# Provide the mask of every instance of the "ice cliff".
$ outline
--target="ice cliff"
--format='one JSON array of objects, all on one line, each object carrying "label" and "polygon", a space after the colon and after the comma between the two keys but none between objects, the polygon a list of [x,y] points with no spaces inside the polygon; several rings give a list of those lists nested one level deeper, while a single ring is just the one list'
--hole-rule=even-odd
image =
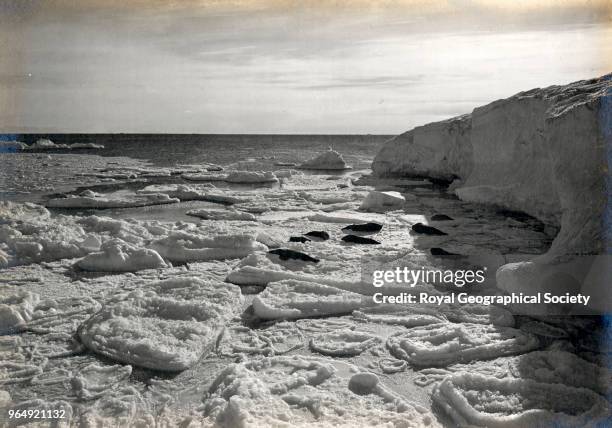
[{"label": "ice cliff", "polygon": [[422,176],[453,181],[452,187],[459,198],[465,201],[492,204],[511,210],[522,211],[560,229],[548,253],[539,259],[548,263],[567,255],[601,254],[606,248],[606,209],[610,190],[606,185],[608,178],[608,154],[612,145],[612,73],[603,77],[575,82],[567,85],[534,89],[476,108],[469,114],[417,127],[386,142],[375,158],[372,167],[376,176]]}]

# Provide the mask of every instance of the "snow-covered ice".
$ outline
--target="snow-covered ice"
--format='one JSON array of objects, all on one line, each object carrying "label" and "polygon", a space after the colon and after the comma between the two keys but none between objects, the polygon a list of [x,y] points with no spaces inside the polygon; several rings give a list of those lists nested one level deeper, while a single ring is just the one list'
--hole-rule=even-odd
[{"label": "snow-covered ice", "polygon": [[81,209],[86,208],[98,209],[121,208],[140,207],[152,205],[170,204],[179,202],[179,198],[172,198],[167,195],[162,193],[154,194],[141,194],[130,198],[118,197],[110,197],[87,190],[78,195],[66,195],[66,197],[50,199],[45,206],[52,208],[77,208]]},{"label": "snow-covered ice", "polygon": [[399,209],[403,207],[406,201],[405,197],[398,192],[392,191],[388,191],[384,192],[380,191],[371,191],[363,201],[359,209],[366,211],[382,212]]},{"label": "snow-covered ice", "polygon": [[236,209],[229,208],[227,209],[196,209],[185,212],[188,215],[200,218],[206,220],[223,220],[246,221],[256,221],[257,219],[253,214],[246,212],[236,210]]},{"label": "snow-covered ice", "polygon": [[219,427],[253,426],[326,426],[349,427],[386,424],[390,426],[415,427],[435,427],[439,425],[434,416],[423,407],[402,398],[388,390],[371,378],[375,375],[362,374],[352,365],[332,360],[294,357],[271,357],[232,365],[221,371],[210,387],[204,399],[205,414]]},{"label": "snow-covered ice", "polygon": [[162,258],[156,251],[145,248],[140,248],[120,240],[112,240],[102,244],[100,252],[90,253],[76,263],[77,267],[83,270],[101,272],[125,272],[168,267]]},{"label": "snow-covered ice", "polygon": [[502,379],[464,372],[450,376],[443,380],[433,391],[433,401],[450,416],[454,424],[461,426],[496,427],[539,426],[598,426],[610,417],[610,406],[604,397],[583,388],[576,388],[560,384],[541,383],[528,379]]},{"label": "snow-covered ice", "polygon": [[416,367],[426,367],[445,366],[452,363],[472,361],[478,359],[490,359],[502,356],[523,353],[536,349],[539,345],[538,338],[513,328],[478,324],[463,324],[443,323],[411,328],[408,332],[403,332],[389,338],[387,344],[392,354],[399,358],[407,360],[410,364]]},{"label": "snow-covered ice", "polygon": [[190,278],[176,278],[150,284],[145,288],[136,290],[126,295],[117,296],[115,300],[107,304],[80,327],[79,335],[84,344],[90,349],[114,360],[147,368],[166,371],[179,371],[184,370],[195,364],[205,351],[214,345],[220,330],[228,320],[240,311],[243,299],[238,287],[227,284]]},{"label": "snow-covered ice", "polygon": [[253,308],[256,315],[264,319],[290,319],[337,314],[347,314],[358,308],[370,306],[373,301],[359,294],[316,283],[296,280],[284,280],[276,282],[269,283],[264,291],[257,295],[253,301]]},{"label": "snow-covered ice", "polygon": [[157,251],[162,257],[173,262],[184,263],[197,261],[218,260],[232,259],[245,257],[256,251],[263,251],[268,250],[266,246],[256,241],[254,236],[246,234],[237,235],[217,235],[212,237],[208,237],[183,231],[176,231],[171,233],[166,237],[156,241],[151,244],[151,248]]}]

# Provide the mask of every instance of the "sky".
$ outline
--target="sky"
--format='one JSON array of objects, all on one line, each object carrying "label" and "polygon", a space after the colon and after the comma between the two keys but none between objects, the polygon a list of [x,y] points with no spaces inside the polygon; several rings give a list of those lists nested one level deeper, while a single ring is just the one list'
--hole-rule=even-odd
[{"label": "sky", "polygon": [[612,2],[608,0],[439,0],[342,0],[182,1],[4,0],[0,5],[0,131],[7,133],[37,132],[132,133],[397,134],[422,124],[469,112],[475,107],[535,87],[567,83],[612,72]]}]

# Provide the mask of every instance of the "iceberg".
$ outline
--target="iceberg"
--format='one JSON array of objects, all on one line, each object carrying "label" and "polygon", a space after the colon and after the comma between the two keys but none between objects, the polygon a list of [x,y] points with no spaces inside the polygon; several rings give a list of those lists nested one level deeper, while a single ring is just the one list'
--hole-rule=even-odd
[{"label": "iceberg", "polygon": [[[588,254],[598,254],[605,250],[607,227],[603,221],[609,196],[606,190],[608,157],[612,140],[610,105],[612,90],[612,74],[559,86],[529,90],[475,109],[469,114],[417,127],[385,143],[374,159],[372,166],[373,173],[379,177],[428,177],[453,183],[456,195],[464,201],[490,204],[507,209],[524,212],[560,229],[548,252],[537,259],[542,262],[540,266],[526,264],[515,267],[505,275],[505,289],[509,290],[513,283],[510,276],[518,275],[536,291],[539,286],[540,269],[547,269],[546,265],[567,257]],[[599,288],[608,289],[610,285],[602,283]],[[576,280],[584,282],[584,274]]]},{"label": "iceberg", "polygon": [[339,152],[335,151],[330,148],[330,150],[326,151],[311,159],[301,164],[297,167],[301,169],[322,170],[344,170],[352,168],[347,165],[341,154]]}]

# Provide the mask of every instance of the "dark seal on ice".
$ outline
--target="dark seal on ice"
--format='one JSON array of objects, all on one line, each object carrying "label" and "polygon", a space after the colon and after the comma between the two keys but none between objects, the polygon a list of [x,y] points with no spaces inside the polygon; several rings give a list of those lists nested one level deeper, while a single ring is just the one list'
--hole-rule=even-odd
[{"label": "dark seal on ice", "polygon": [[431,218],[432,221],[450,221],[454,220],[453,218],[447,215],[443,214],[434,214]]},{"label": "dark seal on ice", "polygon": [[456,256],[454,257],[460,256],[460,254],[449,252],[441,248],[438,247],[434,247],[430,249],[430,251],[431,255],[436,256]]},{"label": "dark seal on ice", "polygon": [[420,234],[431,235],[438,236],[447,235],[447,233],[443,232],[436,228],[422,224],[423,223],[417,223],[412,226],[412,229],[415,233]]},{"label": "dark seal on ice", "polygon": [[345,231],[364,232],[379,232],[383,228],[382,224],[371,222],[361,224],[351,224],[341,229]]},{"label": "dark seal on ice", "polygon": [[301,252],[288,249],[275,249],[267,252],[270,254],[274,254],[279,256],[281,260],[287,260],[291,259],[304,261],[309,262],[318,263],[320,259],[317,259],[306,254]]},{"label": "dark seal on ice", "polygon": [[308,237],[318,238],[319,239],[324,240],[328,240],[330,237],[329,233],[325,231],[313,231],[303,234]]},{"label": "dark seal on ice", "polygon": [[380,242],[373,239],[368,238],[349,234],[343,237],[342,236],[342,241],[350,243],[361,244],[371,245],[375,245],[380,244]]},{"label": "dark seal on ice", "polygon": [[311,242],[311,240],[305,237],[301,236],[293,236],[289,238],[289,242],[298,242],[302,243]]}]

